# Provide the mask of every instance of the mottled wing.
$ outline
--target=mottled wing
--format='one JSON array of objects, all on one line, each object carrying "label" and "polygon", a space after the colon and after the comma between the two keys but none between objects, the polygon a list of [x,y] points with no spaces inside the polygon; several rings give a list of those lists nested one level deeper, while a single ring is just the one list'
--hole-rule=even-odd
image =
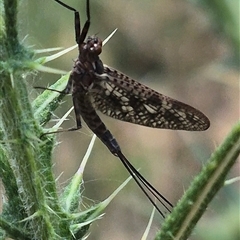
[{"label": "mottled wing", "polygon": [[163,95],[136,81],[132,79],[120,72],[114,69],[104,65],[104,74],[97,75],[92,88],[89,93],[92,99],[92,102],[96,109],[113,118],[132,123],[155,128],[159,128],[179,130],[200,131],[205,130],[209,127],[210,123],[207,117],[198,110],[188,105]]}]

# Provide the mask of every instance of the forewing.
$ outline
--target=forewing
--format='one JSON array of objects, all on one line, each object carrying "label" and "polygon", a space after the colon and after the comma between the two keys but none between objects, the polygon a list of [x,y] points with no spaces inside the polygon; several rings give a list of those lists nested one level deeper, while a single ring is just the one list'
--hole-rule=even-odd
[{"label": "forewing", "polygon": [[132,123],[146,126],[154,128],[159,128],[179,130],[200,131],[205,130],[209,127],[210,123],[207,117],[198,110],[188,105],[163,95],[136,81],[132,79],[120,72],[114,69],[104,65],[104,73],[100,75],[97,75],[92,88],[89,94],[91,95],[92,101],[96,109],[113,118]]}]

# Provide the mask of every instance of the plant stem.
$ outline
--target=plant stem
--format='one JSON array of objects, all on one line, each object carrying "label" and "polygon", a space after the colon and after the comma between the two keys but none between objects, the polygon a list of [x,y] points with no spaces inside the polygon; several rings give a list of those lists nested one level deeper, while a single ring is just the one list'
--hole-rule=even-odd
[{"label": "plant stem", "polygon": [[187,239],[198,221],[205,211],[208,205],[213,198],[219,190],[224,184],[226,176],[236,161],[239,155],[240,151],[240,122],[235,126],[234,126],[230,134],[212,155],[207,164],[203,168],[199,174],[193,181],[191,185],[177,205],[172,213],[167,219],[158,235],[157,235],[156,239],[162,239],[166,240],[171,239],[181,240]]}]

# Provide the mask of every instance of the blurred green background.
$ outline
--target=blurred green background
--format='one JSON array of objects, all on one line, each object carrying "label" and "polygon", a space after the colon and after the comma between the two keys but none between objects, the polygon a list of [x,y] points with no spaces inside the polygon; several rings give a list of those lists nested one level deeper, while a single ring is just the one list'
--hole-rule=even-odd
[{"label": "blurred green background", "polygon": [[[102,119],[116,138],[126,156],[156,188],[175,205],[210,155],[225,137],[239,117],[239,42],[237,38],[239,31],[239,0],[228,1],[144,0],[117,0],[113,1],[99,0],[91,0],[91,22],[90,35],[96,34],[104,40],[116,27],[117,32],[104,48],[101,58],[104,63],[117,69],[164,94],[189,104],[204,112],[211,120],[211,128],[205,132],[190,132],[152,129],[110,119],[100,114]],[[73,13],[63,8],[52,0],[20,0],[19,19],[20,39],[24,39],[23,43],[33,49],[42,49],[61,46],[66,48],[75,44],[74,39]],[[152,209],[151,205],[133,181],[116,197],[107,209],[104,218],[92,225],[90,239],[122,239],[140,239],[146,227]],[[239,239],[239,182],[224,188],[219,192],[198,224],[190,239],[196,240],[209,239],[214,240]],[[119,160],[113,156],[98,139],[85,172],[85,186],[84,195],[88,205],[103,200],[119,186],[128,175]],[[76,171],[92,136],[91,132],[84,123],[82,128],[79,132],[59,134],[54,156],[54,170],[59,180],[59,191]],[[30,86],[47,86],[55,82],[60,77],[57,75],[39,73],[28,78]],[[78,54],[76,50],[47,65],[55,68],[70,71]],[[81,11],[82,26],[86,18],[84,0],[65,0],[66,3]],[[71,96],[66,96],[65,101],[55,113],[55,119],[62,116],[72,105]],[[159,225],[160,216],[155,216],[149,239],[154,237]],[[67,128],[76,125],[73,112],[62,127]],[[228,178],[239,176],[239,160],[232,170]],[[30,87],[32,98],[40,93]]]}]

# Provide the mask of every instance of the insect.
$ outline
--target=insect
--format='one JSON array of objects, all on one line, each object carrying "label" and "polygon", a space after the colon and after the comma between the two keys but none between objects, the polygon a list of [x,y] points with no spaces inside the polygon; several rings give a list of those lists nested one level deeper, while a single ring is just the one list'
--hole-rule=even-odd
[{"label": "insect", "polygon": [[73,131],[81,128],[81,117],[88,126],[108,148],[112,154],[119,158],[127,170],[147,197],[156,208],[161,215],[165,217],[164,213],[150,195],[154,196],[169,213],[173,205],[161,194],[139,173],[123,154],[118,143],[102,121],[96,112],[97,110],[113,118],[128,122],[150,127],[178,130],[199,131],[205,130],[209,127],[210,123],[208,119],[203,113],[188,105],[163,95],[136,81],[116,70],[103,64],[99,57],[102,50],[102,41],[96,36],[87,36],[90,25],[90,1],[86,0],[86,11],[87,19],[81,31],[80,24],[80,15],[78,11],[59,0],[54,0],[64,7],[74,12],[75,16],[75,36],[79,51],[79,55],[75,62],[68,81],[67,85],[63,91],[57,91],[63,94],[69,94],[72,90],[72,97],[76,119],[76,127],[67,131]]}]

